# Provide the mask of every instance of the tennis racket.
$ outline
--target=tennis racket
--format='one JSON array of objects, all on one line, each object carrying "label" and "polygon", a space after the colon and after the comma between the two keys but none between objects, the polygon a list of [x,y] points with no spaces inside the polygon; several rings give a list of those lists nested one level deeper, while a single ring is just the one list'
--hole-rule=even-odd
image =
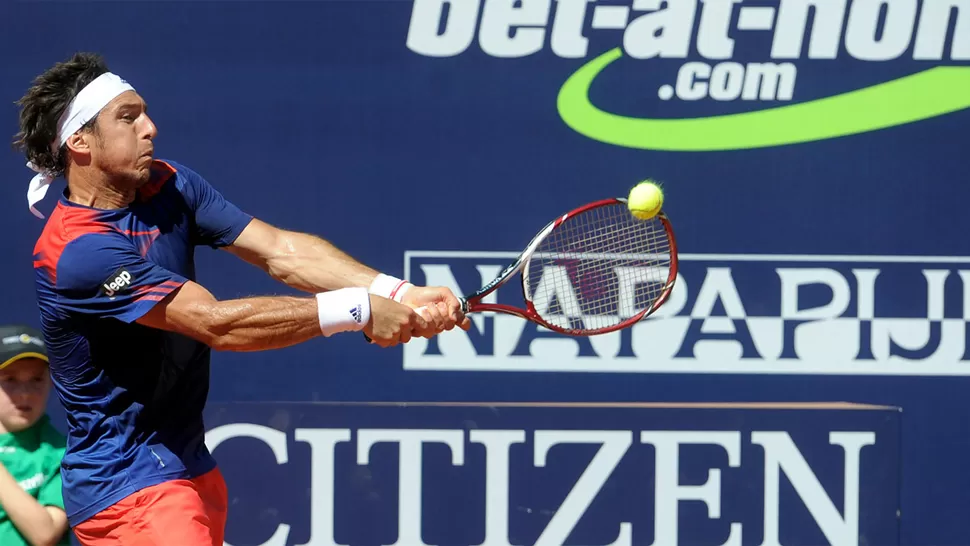
[{"label": "tennis racket", "polygon": [[[488,312],[512,315],[534,322],[553,331],[572,336],[590,336],[612,332],[629,327],[657,311],[667,300],[675,284],[678,266],[676,242],[670,221],[663,212],[645,221],[634,217],[628,209],[625,198],[609,198],[581,206],[553,220],[537,233],[522,253],[494,279],[475,292],[460,298],[465,314]],[[483,301],[501,286],[511,282],[518,273],[524,301],[521,307]]]}]

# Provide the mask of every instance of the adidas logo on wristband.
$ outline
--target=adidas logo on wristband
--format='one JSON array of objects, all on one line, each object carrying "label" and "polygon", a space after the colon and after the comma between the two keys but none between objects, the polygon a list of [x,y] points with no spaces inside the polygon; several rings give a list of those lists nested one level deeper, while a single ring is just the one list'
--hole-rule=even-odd
[{"label": "adidas logo on wristband", "polygon": [[316,294],[318,318],[322,334],[328,336],[341,332],[350,331],[360,331],[369,323],[371,310],[369,296],[365,288],[358,287],[356,288],[347,288]]}]

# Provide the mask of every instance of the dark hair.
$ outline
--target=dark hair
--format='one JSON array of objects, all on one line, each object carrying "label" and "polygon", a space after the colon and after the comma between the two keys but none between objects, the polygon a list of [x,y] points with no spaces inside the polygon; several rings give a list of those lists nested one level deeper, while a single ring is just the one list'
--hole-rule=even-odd
[{"label": "dark hair", "polygon": [[[26,93],[16,104],[21,107],[19,118],[20,132],[15,136],[14,145],[25,153],[26,158],[37,166],[45,169],[54,174],[62,174],[66,167],[66,144],[57,150],[51,150],[51,144],[56,139],[59,119],[75,96],[86,86],[103,73],[108,72],[108,67],[101,56],[93,53],[77,53],[69,59],[56,64],[35,79]],[[94,126],[95,118],[88,122],[82,129],[89,129]]]}]

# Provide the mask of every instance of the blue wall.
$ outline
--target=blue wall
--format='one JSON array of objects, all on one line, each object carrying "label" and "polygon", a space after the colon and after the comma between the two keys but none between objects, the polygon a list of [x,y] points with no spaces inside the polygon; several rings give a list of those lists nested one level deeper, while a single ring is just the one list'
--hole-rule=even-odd
[{"label": "blue wall", "polygon": [[[97,51],[146,98],[158,128],[157,155],[190,165],[242,207],[274,225],[321,234],[374,268],[420,281],[455,282],[468,291],[481,282],[476,266],[498,265],[524,245],[538,227],[562,212],[590,200],[622,194],[646,176],[661,180],[683,258],[682,282],[665,315],[619,337],[581,342],[545,337],[514,319],[481,321],[484,338],[470,345],[459,332],[433,343],[382,351],[350,335],[271,352],[213,356],[213,402],[400,401],[848,401],[901,407],[901,542],[908,545],[970,544],[969,404],[970,339],[966,241],[970,220],[964,209],[970,193],[966,184],[970,83],[970,5],[966,2],[896,1],[883,22],[876,2],[829,0],[795,58],[772,58],[794,43],[802,0],[734,3],[729,18],[718,18],[729,2],[697,2],[696,19],[687,11],[667,13],[670,56],[643,60],[652,20],[626,2],[589,1],[583,20],[586,50],[576,31],[581,2],[525,1],[521,21],[543,21],[503,43],[501,0],[487,0],[462,35],[460,6],[444,35],[462,51],[433,58],[408,49],[408,42],[429,47],[436,4],[410,0],[289,2],[16,2],[0,6],[0,42],[7,52],[0,80],[0,119],[11,135],[16,131],[16,101],[37,73],[78,50]],[[943,66],[962,68],[930,82],[801,115],[780,125],[769,117],[738,125],[649,125],[658,140],[732,143],[761,133],[800,134],[800,128],[880,121],[937,104],[954,111],[898,126],[816,141],[745,149],[668,151],[604,142],[565,122],[556,102],[564,82],[586,63],[619,45],[630,50],[593,80],[588,99],[599,108],[625,117],[679,119],[751,112],[830,97]],[[0,204],[6,302],[0,320],[37,323],[30,252],[43,224],[27,211],[24,194],[30,175],[22,157],[9,150],[0,155],[8,195]],[[777,100],[683,100],[693,88],[685,78],[674,97],[661,97],[686,62],[742,64],[714,70],[721,76],[768,61],[792,63]],[[221,298],[292,291],[225,253],[199,250],[199,280]],[[522,46],[535,35],[537,51],[523,56],[495,56]],[[749,29],[768,13],[785,32]],[[948,20],[931,7],[961,4]],[[934,35],[947,38],[935,56]]]}]

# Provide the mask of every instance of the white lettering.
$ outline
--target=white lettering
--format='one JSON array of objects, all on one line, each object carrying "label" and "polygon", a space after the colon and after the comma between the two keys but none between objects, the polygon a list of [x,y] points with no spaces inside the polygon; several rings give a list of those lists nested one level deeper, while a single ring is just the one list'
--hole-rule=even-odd
[{"label": "white lettering", "polygon": [[[489,313],[473,314],[474,326],[470,332],[451,331],[431,341],[416,339],[404,347],[404,369],[479,371],[574,371],[663,373],[683,371],[713,373],[857,373],[868,375],[970,375],[970,338],[956,308],[951,318],[943,314],[945,300],[965,298],[959,282],[951,283],[948,274],[960,273],[960,259],[921,272],[918,260],[900,262],[899,257],[869,256],[859,261],[821,258],[808,262],[786,256],[756,258],[688,255],[682,258],[675,288],[668,302],[650,318],[624,331],[591,338],[584,346],[575,339],[542,332],[521,318]],[[636,278],[666,278],[667,270],[616,268],[617,287],[622,297],[619,313],[626,318],[636,312]],[[472,273],[461,281],[466,293],[492,278],[506,263],[495,264],[495,255],[480,259],[464,255],[458,260],[480,260],[462,263],[461,269]],[[449,265],[421,259],[413,270],[427,273],[421,281],[437,285],[455,285]],[[902,313],[898,306],[884,304],[885,298],[925,282],[926,305],[921,312],[922,296],[917,287],[917,310],[910,301]],[[500,290],[502,302],[516,304],[520,285],[513,283]],[[548,271],[546,282],[550,287],[554,276],[562,280],[562,272]],[[546,298],[554,309],[557,298]],[[970,318],[970,300],[964,315]],[[473,274],[477,266],[482,280]],[[576,303],[564,307],[575,311]],[[650,353],[650,359],[637,358]]]},{"label": "white lettering", "polygon": [[486,532],[485,541],[479,546],[510,546],[508,525],[509,513],[509,453],[511,445],[525,442],[525,432],[521,430],[472,430],[469,434],[470,442],[484,444],[486,451],[486,486],[485,519]]},{"label": "white lettering", "polygon": [[950,270],[923,270],[922,272],[927,282],[927,319],[937,321],[944,319],[945,283],[950,274]]},{"label": "white lettering", "polygon": [[623,47],[627,55],[636,59],[662,57],[684,58],[690,50],[692,30],[696,6],[694,1],[666,2],[666,8],[659,10],[663,0],[634,0],[633,9],[639,11],[652,10],[649,14],[640,16],[629,24],[623,36]]},{"label": "white lettering", "polygon": [[844,454],[844,494],[843,498],[844,516],[840,516],[834,504],[796,446],[787,432],[752,432],[752,443],[763,447],[765,455],[764,507],[764,539],[761,546],[779,546],[779,509],[780,473],[784,472],[830,544],[834,546],[858,545],[860,453],[863,446],[875,444],[875,434],[871,432],[830,432],[830,444],[842,446]]},{"label": "white lettering", "polygon": [[[859,60],[874,61],[883,61],[898,58],[908,49],[916,18],[917,5],[916,0],[853,0],[849,16],[845,40],[846,48],[850,55]],[[877,38],[876,33],[880,19],[880,11],[884,5],[887,10],[881,36]]]},{"label": "white lettering", "polygon": [[[696,486],[681,485],[679,481],[680,445],[701,444],[718,445],[724,448],[728,456],[728,466],[738,468],[741,464],[740,432],[732,431],[641,431],[641,442],[655,445],[655,529],[653,545],[678,544],[679,502],[685,500],[697,500],[706,504],[709,518],[720,519],[721,493],[721,469],[709,469],[707,482]],[[731,523],[729,537],[723,546],[741,546],[741,523]]]},{"label": "white lettering", "polygon": [[704,4],[701,15],[697,38],[697,48],[699,53],[706,58],[719,60],[732,58],[734,50],[734,40],[728,36],[734,5],[743,0],[701,0]]},{"label": "white lettering", "polygon": [[746,313],[732,276],[730,268],[716,267],[707,268],[706,275],[690,313],[691,318],[710,318],[718,301],[722,303],[728,317],[734,319],[742,319],[746,317]]},{"label": "white lettering", "polygon": [[675,91],[677,96],[683,100],[699,100],[708,96],[708,84],[703,81],[710,77],[711,73],[711,68],[708,64],[700,62],[688,62],[683,65],[678,73]]},{"label": "white lettering", "polygon": [[542,49],[550,7],[550,0],[489,0],[484,4],[479,38],[482,51],[494,57],[519,57],[532,54]]},{"label": "white lettering", "polygon": [[779,64],[767,62],[769,63],[748,63],[745,70],[744,87],[741,97],[744,100],[780,100],[787,101],[793,99],[797,70],[793,63],[783,63]]},{"label": "white lettering", "polygon": [[711,74],[710,89],[710,97],[719,101],[729,101],[734,100],[740,96],[744,85],[745,73],[744,66],[738,63],[732,62],[724,62],[715,66]]},{"label": "white lettering", "polygon": [[[923,270],[922,272],[926,280],[927,289],[926,302],[927,300],[926,315],[927,321],[921,321],[920,328],[914,328],[907,324],[902,324],[897,330],[890,327],[884,330],[885,339],[891,347],[898,347],[897,351],[902,353],[927,351],[934,354],[940,347],[933,341],[931,321],[942,321],[944,316],[945,283],[951,271],[947,270]],[[920,329],[926,330],[927,334],[924,340],[916,341]],[[909,347],[903,346],[904,341]]]},{"label": "white lettering", "polygon": [[857,317],[862,320],[872,320],[875,316],[875,281],[880,272],[878,269],[853,269],[852,271],[856,279],[857,287]]},{"label": "white lettering", "polygon": [[970,59],[970,0],[936,0],[932,1],[923,1],[914,49],[914,60],[942,60],[945,54],[944,49],[948,34],[947,30],[951,21],[951,14],[956,13],[956,21],[952,35],[953,39],[950,52],[950,59],[965,61]]},{"label": "white lettering", "polygon": [[[531,299],[538,314],[551,323],[563,327],[569,327],[569,318],[582,318],[582,309],[567,269],[562,266],[547,266],[543,267],[538,284],[531,295]],[[522,275],[531,275],[531,271],[525,271]],[[554,306],[550,305],[554,302],[558,303]]]},{"label": "white lettering", "polygon": [[587,55],[588,47],[588,39],[583,35],[583,31],[588,3],[596,0],[557,0],[557,6],[551,36],[551,49],[558,56],[564,58],[582,58]]},{"label": "white lettering", "polygon": [[963,303],[962,310],[962,316],[964,320],[970,320],[970,271],[964,270],[960,270],[958,273],[962,282]]},{"label": "white lettering", "polygon": [[[970,0],[853,0],[778,0],[777,17],[773,7],[743,7],[735,24],[735,7],[744,0],[632,0],[632,6],[596,5],[596,0],[413,0],[406,44],[411,51],[429,57],[449,57],[466,52],[477,36],[482,52],[499,59],[529,56],[543,50],[548,30],[551,52],[561,58],[582,59],[589,55],[589,40],[584,33],[591,4],[594,30],[623,29],[629,11],[645,12],[626,24],[621,43],[625,54],[632,59],[665,58],[687,58],[694,47],[703,58],[720,61],[734,58],[736,44],[731,31],[772,30],[770,59],[836,59],[843,44],[850,57],[865,61],[884,61],[898,58],[907,52],[912,41],[914,60],[970,60]],[[756,100],[758,89],[756,82],[745,85],[745,100]],[[762,100],[784,100],[785,92],[772,93],[761,88]],[[778,72],[773,63],[765,63],[763,77]],[[785,80],[794,66],[781,65]],[[662,87],[661,98],[668,100],[669,85]],[[701,19],[694,33],[695,17]],[[749,69],[762,63],[746,63]],[[953,39],[947,56],[947,41]],[[736,68],[726,68],[732,75]]]},{"label": "white lettering", "polygon": [[637,291],[641,284],[649,284],[660,285],[666,282],[669,275],[669,268],[650,266],[619,266],[614,269],[618,283],[617,296],[619,301],[618,310],[619,317],[623,319],[631,317],[644,310],[636,307],[636,299]]},{"label": "white lettering", "polygon": [[[697,100],[709,97],[717,101],[750,100],[792,100],[797,70],[793,63],[751,63],[744,65],[734,62],[720,63],[712,67],[706,63],[696,62],[684,63],[679,71],[675,89],[669,93],[683,100]],[[666,95],[670,86],[663,86],[658,94],[662,99],[667,100],[672,97]]]},{"label": "white lettering", "polygon": [[[777,268],[777,273],[781,280],[781,316],[786,319],[805,320],[817,320],[834,318],[842,315],[848,307],[850,296],[850,290],[848,282],[838,271],[832,269],[816,268],[795,269]],[[827,304],[803,310],[799,310],[799,287],[820,284],[827,286],[832,292],[831,300]]]},{"label": "white lettering", "polygon": [[809,42],[808,57],[814,59],[835,59],[839,50],[842,25],[846,8],[846,0],[781,0],[779,8],[770,57],[774,59],[798,59],[801,55],[805,32],[808,25],[808,14],[810,8],[814,10],[811,35]]},{"label": "white lettering", "polygon": [[421,532],[422,480],[422,449],[424,443],[444,443],[451,449],[453,466],[462,466],[464,462],[464,439],[462,430],[434,430],[368,429],[359,431],[358,435],[357,456],[358,464],[365,465],[369,464],[371,447],[378,443],[390,442],[399,444],[399,486],[398,515],[399,527],[398,540],[392,546],[429,546],[423,541]]},{"label": "white lettering", "polygon": [[[474,39],[479,7],[479,0],[414,0],[412,10],[406,44],[409,49],[421,55],[433,57],[445,57],[457,55],[465,51]],[[446,4],[448,8],[448,15],[444,25],[444,30],[440,35],[438,31]]]},{"label": "white lettering", "polygon": [[[601,446],[566,497],[535,544],[537,546],[550,546],[563,544],[632,443],[632,433],[628,431],[536,431],[534,440],[535,450],[534,466],[542,468],[546,466],[547,456],[552,447],[559,444],[570,443],[600,444]],[[632,546],[632,528],[630,523],[622,522],[616,540],[608,546]]]},{"label": "white lettering", "polygon": [[[468,441],[485,446],[485,463],[472,472],[485,475],[485,537],[479,546],[511,546],[509,519],[512,445],[526,443],[528,433],[533,435],[532,465],[537,468],[551,467],[556,454],[569,456],[567,444],[596,445],[597,449],[536,541],[536,546],[564,544],[610,479],[638,479],[614,475],[633,445],[633,430],[494,430],[470,429]],[[877,443],[874,431],[829,432],[829,446],[841,446],[842,469],[822,476],[842,491],[841,512],[787,431],[753,431],[750,442],[764,451],[764,539],[761,546],[779,546],[780,518],[794,513],[780,495],[782,472],[830,545],[856,545],[859,534],[861,448]],[[726,477],[735,483],[746,474],[722,471],[726,468],[742,468],[741,432],[736,430],[639,430],[640,443],[653,445],[655,467],[623,466],[654,480],[654,545],[679,543],[680,502],[704,502],[709,520],[721,519],[722,486]],[[387,442],[397,444],[398,487],[398,536],[394,545],[424,545],[422,530],[422,449],[428,442],[448,445],[453,466],[465,464],[464,431],[460,429],[357,429],[357,464],[370,465],[372,446]],[[295,439],[310,444],[311,480],[310,536],[305,546],[340,546],[334,538],[336,446],[353,438],[351,429],[306,429],[295,429]],[[227,439],[245,437],[260,440],[273,451],[278,465],[288,463],[286,434],[268,427],[243,423],[219,426],[206,434],[206,444],[213,453]],[[725,462],[706,469],[708,479],[697,485],[682,484],[684,446],[718,447],[724,451]],[[725,522],[723,546],[740,546],[743,539],[741,522]],[[612,546],[632,546],[632,524],[620,520]],[[281,523],[263,546],[288,545],[289,526]],[[813,459],[830,456],[833,449],[814,444],[811,453]],[[457,497],[453,505],[459,508],[464,505]],[[481,506],[476,499],[469,504]]]},{"label": "white lettering", "polygon": [[[286,433],[266,426],[244,423],[235,423],[217,427],[207,431],[205,435],[205,443],[210,453],[215,453],[217,447],[225,441],[234,438],[252,438],[260,440],[270,448],[278,464],[286,464],[288,461]],[[290,530],[290,525],[280,523],[270,538],[258,546],[286,546]],[[225,541],[223,546],[232,546],[229,542]]]},{"label": "white lettering", "polygon": [[350,441],[352,432],[348,429],[295,429],[295,440],[310,444],[311,450],[311,524],[309,541],[300,545],[313,546],[346,546],[336,542],[334,534],[334,507],[335,449],[337,444]]}]

